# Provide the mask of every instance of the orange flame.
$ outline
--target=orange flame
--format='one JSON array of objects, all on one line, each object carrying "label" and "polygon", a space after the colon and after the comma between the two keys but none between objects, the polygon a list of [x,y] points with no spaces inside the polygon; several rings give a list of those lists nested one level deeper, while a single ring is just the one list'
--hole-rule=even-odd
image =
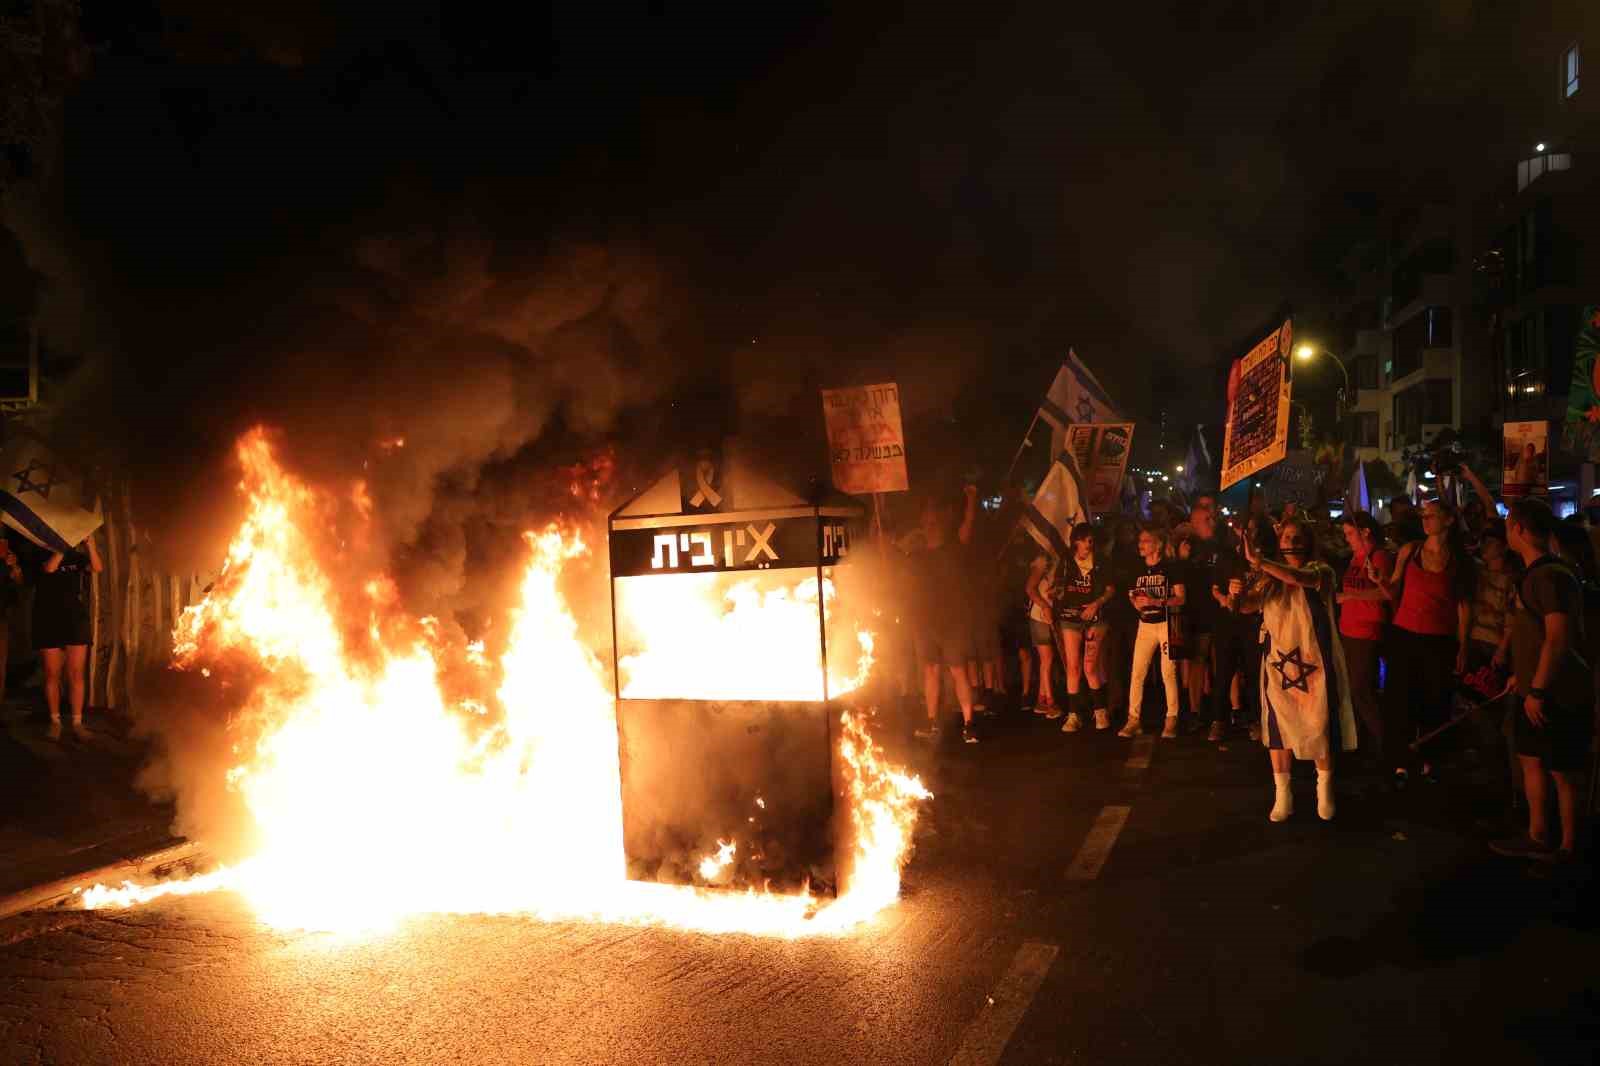
[{"label": "orange flame", "polygon": [[[482,691],[451,701],[439,686],[442,650],[433,618],[400,624],[394,583],[382,574],[355,581],[344,598],[316,559],[314,536],[335,523],[339,498],[314,491],[278,466],[265,432],[246,433],[237,446],[249,508],[218,580],[205,600],[185,612],[175,632],[175,666],[210,677],[225,657],[241,655],[265,668],[234,727],[241,761],[226,772],[253,819],[256,844],[248,859],[200,877],[150,886],[96,886],[81,895],[85,908],[128,906],[161,896],[225,889],[241,892],[262,920],[276,927],[358,931],[382,929],[410,914],[435,912],[522,913],[545,919],[577,918],[793,937],[848,929],[895,900],[919,801],[929,795],[918,780],[888,765],[859,713],[844,713],[842,747],[851,833],[845,894],[825,906],[810,895],[716,892],[626,880],[614,705],[598,661],[577,637],[577,624],[557,586],[564,564],[588,551],[581,537],[552,527],[526,537],[531,552],[496,684],[481,642],[467,647],[462,659],[481,674]],[[786,626],[792,602],[741,599],[743,618]],[[839,685],[857,685],[871,667],[871,638],[862,633],[857,674]],[[709,858],[716,874],[734,858],[731,842]],[[339,611],[365,611],[366,624],[340,626]],[[815,580],[807,613],[815,628]],[[427,860],[411,860],[425,841]],[[802,660],[794,675],[817,668]]]}]

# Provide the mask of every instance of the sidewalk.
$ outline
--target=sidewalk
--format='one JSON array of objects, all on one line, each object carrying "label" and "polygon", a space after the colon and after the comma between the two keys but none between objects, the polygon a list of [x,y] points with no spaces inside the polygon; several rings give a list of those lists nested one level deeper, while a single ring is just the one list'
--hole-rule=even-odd
[{"label": "sidewalk", "polygon": [[144,759],[144,746],[128,738],[127,721],[113,712],[91,709],[85,719],[96,737],[88,743],[75,739],[68,728],[60,741],[49,741],[42,696],[35,690],[22,692],[0,705],[0,896],[174,844],[170,831],[173,815],[170,805],[154,803],[134,788],[133,781]]}]

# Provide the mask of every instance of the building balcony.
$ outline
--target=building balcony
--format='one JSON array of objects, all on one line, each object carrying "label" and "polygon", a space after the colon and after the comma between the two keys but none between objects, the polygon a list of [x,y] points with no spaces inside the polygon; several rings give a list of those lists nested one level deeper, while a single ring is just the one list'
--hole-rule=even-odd
[{"label": "building balcony", "polygon": [[1453,276],[1449,273],[1431,273],[1422,275],[1414,288],[1408,287],[1402,292],[1396,292],[1391,299],[1385,318],[1385,328],[1392,331],[1431,306],[1449,307],[1454,305],[1453,291]]},{"label": "building balcony", "polygon": [[1572,156],[1566,153],[1547,153],[1520,161],[1517,166],[1517,187],[1519,195],[1531,185],[1546,176],[1570,170],[1572,165]]}]

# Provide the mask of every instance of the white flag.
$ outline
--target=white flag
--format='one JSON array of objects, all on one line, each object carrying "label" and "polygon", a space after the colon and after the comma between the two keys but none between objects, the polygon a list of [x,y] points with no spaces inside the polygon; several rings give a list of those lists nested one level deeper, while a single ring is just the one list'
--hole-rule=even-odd
[{"label": "white flag", "polygon": [[1364,470],[1365,463],[1358,458],[1346,492],[1344,510],[1346,514],[1358,511],[1366,512],[1370,511],[1370,497]]},{"label": "white flag", "polygon": [[1061,452],[1042,482],[1031,503],[1024,508],[1022,520],[1029,533],[1042,548],[1057,558],[1067,558],[1070,554],[1070,532],[1075,524],[1090,520],[1084,505],[1082,481],[1075,459],[1068,452]]},{"label": "white flag", "polygon": [[85,509],[79,480],[71,475],[41,442],[34,438],[17,434],[0,454],[0,520],[42,548],[52,552],[68,552],[75,548],[104,522],[97,500],[92,510]]},{"label": "white flag", "polygon": [[1070,348],[1067,359],[1058,372],[1039,408],[1039,415],[1052,426],[1052,455],[1059,455],[1064,448],[1066,426],[1075,423],[1100,423],[1125,421],[1114,409],[1103,388]]}]

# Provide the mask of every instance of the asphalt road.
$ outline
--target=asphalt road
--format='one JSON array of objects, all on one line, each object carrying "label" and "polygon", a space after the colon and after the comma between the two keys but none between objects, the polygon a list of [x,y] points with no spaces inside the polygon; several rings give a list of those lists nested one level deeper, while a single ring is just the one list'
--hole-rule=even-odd
[{"label": "asphalt road", "polygon": [[1525,866],[1486,855],[1470,789],[1448,783],[1397,798],[1347,773],[1337,823],[1316,821],[1309,766],[1296,779],[1298,814],[1289,824],[1269,825],[1270,779],[1261,749],[1239,738],[1222,750],[1195,737],[1134,747],[1107,734],[1066,735],[1031,717],[991,725],[987,743],[918,753],[934,793],[901,903],[854,936],[791,942],[498,917],[427,917],[369,941],[265,930],[231,895],[169,900],[127,912],[34,914],[0,924],[0,1057],[7,1063],[1271,1063],[1594,1062],[1600,1037],[1593,967],[1600,941],[1592,880],[1531,878]]}]

